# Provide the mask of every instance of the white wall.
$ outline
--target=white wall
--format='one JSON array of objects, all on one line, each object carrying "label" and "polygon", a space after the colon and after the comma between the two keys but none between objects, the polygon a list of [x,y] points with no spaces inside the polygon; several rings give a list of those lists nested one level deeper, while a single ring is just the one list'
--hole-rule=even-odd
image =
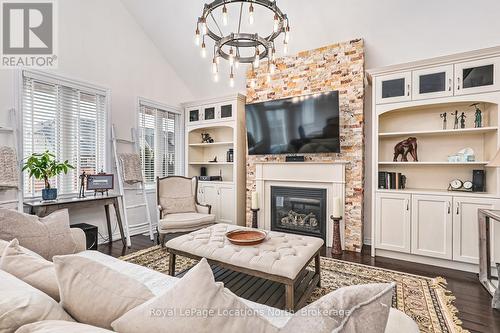
[{"label": "white wall", "polygon": [[[193,99],[193,95],[149,38],[143,31],[119,0],[58,0],[59,14],[59,66],[53,72],[66,77],[99,85],[111,89],[111,121],[116,125],[118,137],[130,139],[130,129],[136,125],[136,103],[138,95],[165,104],[175,106],[186,100]],[[0,126],[6,124],[9,109],[15,107],[14,92],[14,70],[0,70]],[[107,233],[104,221],[104,209],[88,212],[71,212],[72,222],[87,222],[99,225],[101,234]],[[150,200],[154,208],[154,195],[150,194]],[[5,137],[0,135],[0,141],[4,143]],[[5,199],[5,195],[0,195],[0,201]],[[128,147],[119,147],[119,149],[131,149]]]}]

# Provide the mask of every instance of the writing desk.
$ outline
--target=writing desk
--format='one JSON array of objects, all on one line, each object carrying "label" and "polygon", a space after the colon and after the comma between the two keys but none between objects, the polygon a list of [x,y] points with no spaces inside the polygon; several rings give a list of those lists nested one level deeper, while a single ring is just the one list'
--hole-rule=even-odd
[{"label": "writing desk", "polygon": [[40,217],[46,216],[53,212],[61,209],[78,208],[92,208],[104,206],[108,231],[109,242],[112,242],[112,231],[110,217],[109,206],[113,206],[114,208],[123,245],[126,246],[126,241],[118,201],[121,195],[117,194],[110,194],[108,195],[99,195],[93,196],[93,195],[82,198],[74,197],[63,197],[53,200],[44,201],[39,199],[29,200],[24,201],[24,205],[28,207],[30,214],[36,215]]}]

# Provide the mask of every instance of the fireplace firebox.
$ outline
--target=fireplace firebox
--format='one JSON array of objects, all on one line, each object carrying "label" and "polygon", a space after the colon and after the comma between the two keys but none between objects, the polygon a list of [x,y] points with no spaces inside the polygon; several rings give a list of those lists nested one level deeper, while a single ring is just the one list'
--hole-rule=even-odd
[{"label": "fireplace firebox", "polygon": [[271,186],[271,230],[298,234],[319,237],[326,241],[326,203],[327,189],[293,187]]}]

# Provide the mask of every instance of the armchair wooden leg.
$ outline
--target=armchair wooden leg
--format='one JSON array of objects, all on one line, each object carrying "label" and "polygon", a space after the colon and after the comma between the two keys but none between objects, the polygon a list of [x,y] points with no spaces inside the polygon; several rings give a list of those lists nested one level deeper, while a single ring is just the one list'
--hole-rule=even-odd
[{"label": "armchair wooden leg", "polygon": [[170,253],[169,256],[169,275],[171,276],[175,276],[175,270],[176,254],[172,253]]},{"label": "armchair wooden leg", "polygon": [[166,234],[164,234],[160,233],[159,236],[159,244],[162,246],[160,247],[165,247],[165,242]]}]

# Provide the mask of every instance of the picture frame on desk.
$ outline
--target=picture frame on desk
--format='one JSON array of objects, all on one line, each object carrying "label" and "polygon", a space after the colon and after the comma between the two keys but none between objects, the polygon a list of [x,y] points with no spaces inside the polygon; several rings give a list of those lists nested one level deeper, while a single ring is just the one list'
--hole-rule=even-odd
[{"label": "picture frame on desk", "polygon": [[87,190],[92,191],[92,190],[96,193],[108,193],[109,190],[113,190],[114,188],[114,174],[108,174],[102,173],[100,174],[88,175],[87,178]]}]

